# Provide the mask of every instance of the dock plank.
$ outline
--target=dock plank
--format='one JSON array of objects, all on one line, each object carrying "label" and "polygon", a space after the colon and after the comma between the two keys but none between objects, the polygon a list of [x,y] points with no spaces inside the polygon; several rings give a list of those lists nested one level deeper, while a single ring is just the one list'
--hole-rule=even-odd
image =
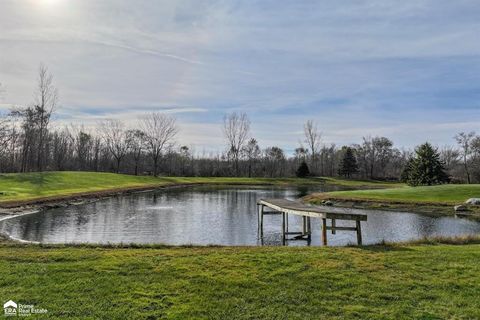
[{"label": "dock plank", "polygon": [[262,205],[277,211],[286,213],[317,218],[328,219],[353,220],[358,221],[367,221],[367,214],[355,213],[352,209],[344,208],[339,208],[327,206],[315,206],[296,201],[285,199],[260,199],[257,205]]}]

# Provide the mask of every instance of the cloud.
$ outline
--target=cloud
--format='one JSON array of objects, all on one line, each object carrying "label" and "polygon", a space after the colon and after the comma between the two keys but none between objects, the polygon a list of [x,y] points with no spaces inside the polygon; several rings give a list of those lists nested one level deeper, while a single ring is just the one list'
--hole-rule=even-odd
[{"label": "cloud", "polygon": [[56,7],[39,7],[35,1],[7,1],[0,3],[0,80],[8,89],[1,102],[5,104],[26,105],[31,101],[37,67],[41,61],[50,66],[60,91],[61,107],[58,121],[92,122],[108,116],[129,120],[141,113],[161,110],[174,114],[185,127],[184,144],[197,143],[212,150],[223,148],[219,129],[224,112],[243,111],[250,115],[255,135],[262,145],[278,145],[290,149],[299,143],[303,122],[311,117],[321,124],[325,142],[343,144],[358,142],[364,134],[390,135],[398,145],[412,146],[421,140],[432,139],[439,143],[449,143],[455,131],[475,129],[480,103],[480,44],[478,40],[480,7],[476,1],[439,2],[434,0],[405,1],[383,0],[357,1],[339,4],[335,1],[205,1],[115,1],[69,0]]}]

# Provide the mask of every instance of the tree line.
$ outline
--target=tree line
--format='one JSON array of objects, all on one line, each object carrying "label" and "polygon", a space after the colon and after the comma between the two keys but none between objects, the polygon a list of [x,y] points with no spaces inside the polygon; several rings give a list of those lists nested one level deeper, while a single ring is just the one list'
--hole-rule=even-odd
[{"label": "tree line", "polygon": [[[33,104],[26,107],[14,107],[0,118],[0,172],[31,172],[51,170],[105,171],[139,175],[192,176],[237,176],[260,177],[319,176],[342,176],[350,178],[400,180],[415,158],[415,151],[395,147],[390,138],[379,136],[364,136],[360,143],[344,146],[324,143],[320,129],[314,120],[309,120],[303,125],[304,137],[292,154],[288,154],[279,146],[261,147],[257,139],[251,135],[249,115],[242,113],[231,113],[224,116],[222,131],[226,145],[225,151],[214,154],[196,154],[191,147],[181,145],[177,139],[178,131],[177,121],[169,115],[156,112],[139,118],[134,128],[129,128],[121,120],[107,120],[100,122],[92,129],[87,129],[83,126],[52,127],[51,120],[58,107],[58,92],[54,84],[52,75],[46,67],[40,66]],[[480,137],[473,132],[466,133],[462,132],[454,137],[457,146],[446,146],[440,149],[432,147],[450,182],[480,182]]]}]

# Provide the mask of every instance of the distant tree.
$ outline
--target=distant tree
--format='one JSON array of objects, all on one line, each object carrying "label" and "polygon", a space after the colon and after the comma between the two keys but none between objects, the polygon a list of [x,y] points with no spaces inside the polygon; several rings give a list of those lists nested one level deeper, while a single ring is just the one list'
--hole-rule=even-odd
[{"label": "distant tree", "polygon": [[302,161],[299,167],[296,172],[296,176],[302,178],[306,177],[310,175],[310,172],[307,163],[304,161]]},{"label": "distant tree", "polygon": [[264,154],[265,152],[265,165],[270,177],[281,176],[283,175],[283,166],[285,162],[285,155],[283,151],[280,147],[272,146],[274,147],[269,147],[265,149]]},{"label": "distant tree", "polygon": [[117,120],[106,120],[100,124],[100,128],[103,139],[106,147],[109,152],[114,158],[116,163],[116,167],[115,171],[119,174],[121,162],[126,155],[129,150],[129,142],[127,134],[124,125],[121,121]]},{"label": "distant tree", "polygon": [[74,138],[75,140],[75,151],[77,156],[78,166],[79,170],[86,170],[87,166],[89,160],[93,145],[93,139],[91,135],[87,133],[82,130],[80,130]]},{"label": "distant tree", "polygon": [[317,169],[316,164],[316,160],[320,147],[321,139],[321,135],[317,128],[317,124],[312,120],[308,120],[304,125],[305,142],[310,150],[311,154],[311,168],[313,173],[317,173],[316,170]]},{"label": "distant tree", "polygon": [[53,84],[53,75],[49,73],[48,69],[45,65],[40,65],[38,79],[38,85],[35,99],[37,118],[38,131],[37,136],[38,140],[37,161],[37,170],[42,172],[45,156],[45,144],[48,132],[48,127],[51,116],[55,110],[58,102],[58,91]]},{"label": "distant tree", "polygon": [[449,146],[447,146],[449,145],[445,146],[440,150],[440,154],[441,160],[445,165],[447,169],[451,169],[457,165],[460,157],[460,153],[455,147]]},{"label": "distant tree", "polygon": [[299,160],[303,161],[307,161],[306,160],[308,153],[308,149],[307,149],[302,146],[296,148],[294,153],[294,157]]},{"label": "distant tree", "polygon": [[248,164],[248,177],[252,177],[252,168],[257,160],[258,160],[261,154],[261,152],[260,148],[256,139],[252,138],[248,141],[248,142],[242,149],[242,153],[246,159]]},{"label": "distant tree", "polygon": [[389,139],[385,137],[372,137],[368,136],[363,138],[363,144],[356,147],[356,148],[362,167],[365,176],[373,179],[379,176],[384,176],[386,167],[391,160],[394,152],[393,148],[393,142]]},{"label": "distant tree", "polygon": [[404,167],[400,177],[400,181],[404,183],[408,183],[412,172],[414,167],[415,158],[413,156],[409,158]]},{"label": "distant tree", "polygon": [[166,115],[161,113],[153,113],[141,121],[141,128],[144,133],[146,148],[153,162],[153,175],[158,176],[158,167],[160,158],[165,150],[173,141],[178,131],[175,118]]},{"label": "distant tree", "polygon": [[[6,117],[2,115],[0,115],[0,156],[3,156],[7,151],[8,145],[11,141],[13,139],[13,135],[11,133],[14,129],[11,125],[8,117]],[[2,168],[2,164],[0,162],[0,169]]]},{"label": "distant tree", "polygon": [[440,159],[440,155],[435,147],[434,149],[428,142],[419,146],[415,150],[415,157],[409,160],[402,175],[402,180],[403,180],[412,186],[441,184],[449,182],[449,178],[445,171],[444,165]]},{"label": "distant tree", "polygon": [[228,151],[227,151],[229,158],[233,160],[234,166],[234,173],[237,177],[239,174],[239,161],[241,152],[247,140],[250,133],[250,121],[245,113],[239,114],[235,112],[225,116],[224,121],[223,132],[226,138],[228,145]]},{"label": "distant tree", "polygon": [[472,151],[471,144],[472,139],[475,137],[475,132],[471,132],[467,133],[463,132],[461,132],[455,136],[455,139],[460,147],[462,151],[462,155],[464,168],[467,179],[467,183],[469,184],[471,183],[471,179],[468,160],[470,155]]},{"label": "distant tree", "polygon": [[339,175],[349,178],[350,178],[352,174],[358,173],[358,167],[356,157],[355,157],[353,149],[350,147],[344,147],[344,152],[343,157],[341,161],[339,170],[338,171]]},{"label": "distant tree", "polygon": [[385,137],[375,137],[372,142],[373,142],[373,146],[376,152],[378,167],[378,171],[377,175],[385,176],[385,171],[386,167],[391,160],[394,152],[393,146],[393,142],[389,139]]},{"label": "distant tree", "polygon": [[126,132],[127,136],[127,141],[133,156],[134,164],[134,174],[138,176],[138,170],[140,162],[144,148],[145,138],[145,134],[143,131],[136,129],[132,129],[134,130],[129,130]]},{"label": "distant tree", "polygon": [[185,175],[187,171],[186,169],[187,165],[187,161],[188,162],[191,160],[192,156],[192,154],[189,147],[184,145],[185,146],[181,146],[179,150],[179,155],[181,167],[181,175]]}]

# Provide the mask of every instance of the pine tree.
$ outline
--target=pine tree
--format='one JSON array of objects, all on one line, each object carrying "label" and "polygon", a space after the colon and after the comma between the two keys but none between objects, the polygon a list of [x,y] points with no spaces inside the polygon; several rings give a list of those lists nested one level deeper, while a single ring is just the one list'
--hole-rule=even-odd
[{"label": "pine tree", "polygon": [[402,178],[404,178],[408,184],[412,186],[441,184],[449,182],[449,178],[445,171],[444,165],[440,159],[438,151],[434,148],[428,142],[417,147],[415,151],[415,157],[410,160],[409,161],[402,174]]},{"label": "pine tree", "polygon": [[415,159],[414,157],[410,157],[405,165],[400,177],[400,181],[404,183],[408,183],[414,164]]},{"label": "pine tree", "polygon": [[310,172],[307,163],[304,161],[303,160],[296,172],[297,177],[303,178],[309,176],[310,174]]},{"label": "pine tree", "polygon": [[358,168],[357,161],[352,148],[348,147],[344,147],[345,151],[338,171],[339,175],[349,178],[352,174],[354,174],[358,172]]}]

